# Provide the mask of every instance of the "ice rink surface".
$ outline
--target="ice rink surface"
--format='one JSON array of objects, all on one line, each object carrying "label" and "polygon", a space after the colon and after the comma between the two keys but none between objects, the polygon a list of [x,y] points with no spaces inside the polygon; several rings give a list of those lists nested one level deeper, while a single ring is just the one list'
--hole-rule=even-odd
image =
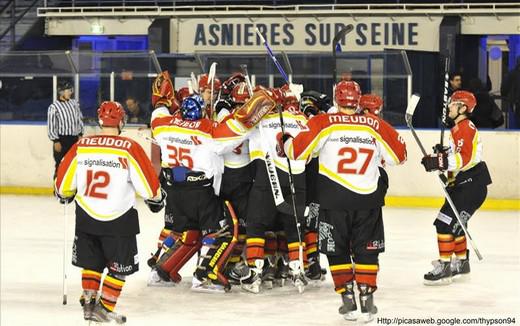
[{"label": "ice rink surface", "polygon": [[[384,208],[384,216],[386,237],[386,252],[380,256],[379,288],[375,295],[375,302],[379,309],[377,317],[398,318],[421,318],[516,317],[516,324],[520,323],[520,212],[480,211],[471,219],[469,229],[484,257],[483,262],[478,262],[474,254],[471,258],[471,279],[442,287],[427,287],[422,284],[423,274],[431,269],[430,261],[437,256],[435,231],[432,223],[437,211],[432,209],[402,209]],[[163,224],[162,213],[152,215],[141,201],[138,206],[140,217],[141,233],[138,237],[141,270],[128,278],[115,310],[128,316],[127,325],[247,325],[344,325],[353,323],[344,321],[337,311],[341,298],[333,291],[330,273],[322,286],[309,288],[301,295],[292,287],[272,289],[257,295],[244,293],[238,287],[225,294],[194,293],[189,290],[194,264],[193,260],[184,267],[182,284],[174,288],[150,288],[146,286],[149,269],[145,262],[156,245],[157,236]],[[81,270],[69,264],[68,273],[69,305],[62,306],[62,286],[63,208],[51,197],[5,195],[0,197],[1,239],[1,325],[85,325],[78,299],[81,292]],[[72,205],[68,214],[69,258],[74,226]]]}]

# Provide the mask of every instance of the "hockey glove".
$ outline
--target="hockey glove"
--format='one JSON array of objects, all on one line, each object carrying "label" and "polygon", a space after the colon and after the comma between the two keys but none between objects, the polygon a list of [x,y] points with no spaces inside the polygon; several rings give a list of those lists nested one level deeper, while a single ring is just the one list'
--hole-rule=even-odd
[{"label": "hockey glove", "polygon": [[422,158],[421,163],[425,168],[426,171],[429,172],[437,170],[443,171],[446,170],[448,165],[448,161],[446,153],[440,153],[433,155],[429,155]]},{"label": "hockey glove", "polygon": [[331,106],[331,102],[328,96],[319,92],[313,90],[309,90],[302,93],[300,103],[304,103],[304,100],[311,101],[313,102],[315,107],[319,110],[325,112],[329,111],[328,110]]},{"label": "hockey glove", "polygon": [[450,149],[449,148],[448,146],[443,146],[440,144],[436,144],[433,148],[433,150],[435,154],[442,153],[448,153],[446,152]]},{"label": "hockey glove", "polygon": [[224,109],[225,109],[229,112],[231,112],[233,107],[232,102],[228,99],[220,98],[215,104],[215,108],[217,115]]},{"label": "hockey glove", "polygon": [[161,198],[159,199],[148,199],[144,200],[145,204],[147,205],[151,212],[156,213],[157,213],[165,206],[166,202],[165,200],[167,196],[166,192],[161,187]]},{"label": "hockey glove", "polygon": [[162,106],[169,108],[172,106],[172,102],[175,98],[175,93],[173,83],[171,79],[168,71],[164,71],[159,75],[157,76],[152,85],[152,106],[155,108]]},{"label": "hockey glove", "polygon": [[59,202],[59,203],[64,205],[69,204],[74,201],[75,195],[75,194],[70,197],[65,197],[61,195],[55,191],[54,190],[54,195],[55,195]]},{"label": "hockey glove", "polygon": [[292,137],[291,135],[287,133],[283,134],[280,132],[276,135],[277,143],[276,148],[278,156],[282,157],[286,157],[284,146],[285,142]]}]

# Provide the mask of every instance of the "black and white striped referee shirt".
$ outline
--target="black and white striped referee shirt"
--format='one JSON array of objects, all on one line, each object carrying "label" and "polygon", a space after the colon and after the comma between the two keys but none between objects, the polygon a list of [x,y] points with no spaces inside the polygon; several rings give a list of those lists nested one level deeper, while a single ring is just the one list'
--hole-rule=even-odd
[{"label": "black and white striped referee shirt", "polygon": [[51,141],[59,140],[60,136],[77,136],[83,133],[83,117],[78,103],[74,98],[67,101],[56,100],[48,107],[48,119],[47,123],[48,129],[48,135]]}]

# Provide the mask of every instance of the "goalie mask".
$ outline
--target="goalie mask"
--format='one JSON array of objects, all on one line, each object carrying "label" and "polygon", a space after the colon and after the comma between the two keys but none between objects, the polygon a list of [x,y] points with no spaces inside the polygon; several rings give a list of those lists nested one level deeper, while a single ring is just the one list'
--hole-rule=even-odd
[{"label": "goalie mask", "polygon": [[203,116],[204,100],[198,95],[193,95],[184,99],[181,106],[181,110],[182,118],[185,120],[193,121],[200,120]]},{"label": "goalie mask", "polygon": [[111,101],[104,101],[100,106],[97,111],[99,124],[102,127],[110,127],[119,128],[120,130],[124,127],[126,115],[124,110],[122,106],[119,102]]},{"label": "goalie mask", "polygon": [[245,78],[243,74],[241,73],[235,73],[225,81],[222,85],[222,94],[225,95],[230,95],[237,85],[241,83],[245,82]]}]

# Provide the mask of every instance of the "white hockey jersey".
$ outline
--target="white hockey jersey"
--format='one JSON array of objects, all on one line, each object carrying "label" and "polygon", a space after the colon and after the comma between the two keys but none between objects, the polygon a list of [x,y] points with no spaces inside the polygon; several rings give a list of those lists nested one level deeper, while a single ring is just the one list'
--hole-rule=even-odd
[{"label": "white hockey jersey", "polygon": [[56,192],[63,197],[71,197],[75,195],[76,202],[89,216],[96,220],[104,222],[113,221],[135,206],[136,198],[136,193],[145,199],[160,198],[160,187],[158,178],[148,157],[140,145],[131,139],[122,136],[96,135],[81,138],[67,153],[59,166],[55,183]]},{"label": "white hockey jersey", "polygon": [[285,151],[290,158],[301,160],[305,160],[319,153],[319,174],[354,193],[361,194],[371,194],[377,189],[380,173],[378,167],[382,159],[389,165],[395,165],[403,163],[406,159],[406,147],[403,140],[395,130],[389,124],[377,117],[369,114],[365,115],[350,115],[339,113],[337,114],[324,114],[316,116],[309,120],[306,131],[300,132],[299,136],[285,143]]},{"label": "white hockey jersey", "polygon": [[[279,113],[271,113],[266,115],[256,128],[249,136],[249,147],[251,160],[260,159],[264,161],[267,152],[269,153],[278,169],[288,173],[287,157],[279,157],[276,149],[277,143],[277,136],[281,131],[281,125]],[[285,131],[295,138],[301,131],[307,130],[307,118],[302,113],[294,114],[290,112],[284,111],[283,116]],[[302,174],[305,170],[306,161],[297,160],[290,160],[293,175],[294,174]]]},{"label": "white hockey jersey", "polygon": [[[224,170],[224,161],[222,156],[226,153],[230,152],[242,142],[245,131],[236,121],[230,119],[220,124],[204,118],[196,121],[191,121],[183,120],[180,114],[171,115],[166,108],[163,107],[153,110],[151,124],[153,137],[155,138],[161,149],[161,165],[163,168],[183,166],[193,171],[204,172],[208,179],[214,177],[219,180]],[[214,185],[217,191],[220,185]]]}]

